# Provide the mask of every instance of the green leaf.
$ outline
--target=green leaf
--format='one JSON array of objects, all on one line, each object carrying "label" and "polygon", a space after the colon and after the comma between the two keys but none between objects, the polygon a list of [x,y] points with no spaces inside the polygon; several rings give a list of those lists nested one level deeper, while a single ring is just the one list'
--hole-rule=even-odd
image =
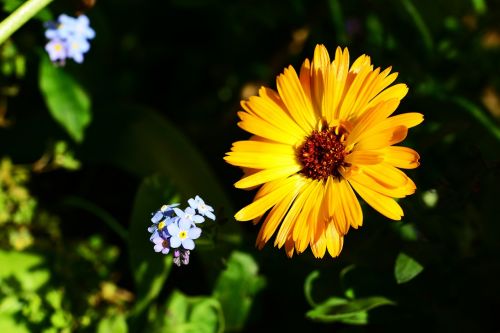
[{"label": "green leaf", "polygon": [[396,259],[394,271],[395,277],[398,284],[406,283],[414,278],[423,271],[423,266],[415,260],[409,256],[402,252],[401,252]]},{"label": "green leaf", "polygon": [[118,314],[102,319],[99,323],[97,329],[97,333],[127,333],[128,329],[126,321],[124,315]]},{"label": "green leaf", "polygon": [[224,332],[223,316],[220,304],[217,300],[211,297],[188,297],[179,291],[174,290],[169,299],[166,306],[165,315],[160,317],[156,316],[156,322],[153,329],[150,328],[145,331],[149,331],[167,333],[207,333]]},{"label": "green leaf", "polygon": [[218,299],[222,306],[224,314],[227,330],[238,330],[242,328],[248,316],[255,296],[265,285],[265,279],[258,275],[258,267],[255,261],[250,255],[240,252],[233,252],[228,261],[226,270],[222,272],[218,278],[214,288],[213,296]]},{"label": "green leaf", "polygon": [[486,13],[488,9],[486,4],[485,0],[472,0],[473,7],[477,14],[481,15]]},{"label": "green leaf", "polygon": [[222,311],[220,303],[216,299],[212,298],[203,298],[196,303],[193,307],[190,316],[190,322],[196,325],[197,329],[192,333],[214,333],[218,331],[223,332],[224,331]]},{"label": "green leaf", "polygon": [[68,133],[75,141],[79,142],[83,141],[85,128],[88,126],[91,120],[91,101],[89,96],[76,80],[68,73],[62,67],[58,67],[51,63],[47,56],[43,56],[40,65],[39,86],[47,106],[52,116]]},{"label": "green leaf", "polygon": [[29,333],[30,331],[27,327],[14,317],[13,317],[6,315],[0,315],[0,332],[17,333]]},{"label": "green leaf", "polygon": [[[205,223],[217,224],[216,235],[217,246],[211,249],[205,248],[201,251],[195,251],[207,268],[206,272],[208,280],[215,280],[218,273],[214,268],[222,256],[227,256],[241,241],[241,224],[231,221],[222,227],[224,220],[224,215],[232,217],[234,211],[227,195],[208,164],[198,150],[178,128],[154,110],[140,107],[112,105],[96,109],[94,118],[81,152],[82,159],[90,162],[110,164],[143,178],[153,174],[161,174],[170,179],[182,198],[181,202],[198,194],[210,205],[214,207],[217,217],[215,222],[209,221]],[[113,124],[113,135],[109,134],[110,129],[109,124]],[[207,238],[198,240],[202,243]]]},{"label": "green leaf", "polygon": [[45,259],[41,256],[25,252],[7,251],[0,250],[0,279],[4,279],[13,276],[19,283],[22,291],[34,291],[38,289],[48,282],[50,275],[49,271],[45,268],[46,266]]},{"label": "green leaf", "polygon": [[150,222],[151,213],[159,209],[164,204],[172,203],[176,198],[175,191],[167,178],[162,176],[152,176],[145,179],[139,188],[134,202],[128,239],[130,262],[131,269],[137,288],[137,302],[132,314],[138,314],[143,311],[148,304],[157,297],[163,286],[169,274],[172,264],[172,258],[158,253],[154,252],[152,244],[149,240],[150,235],[147,230],[151,223]]},{"label": "green leaf", "polygon": [[384,297],[376,296],[372,297],[362,298],[361,299],[349,300],[343,298],[335,297],[330,298],[321,304],[306,313],[306,316],[313,321],[326,322],[340,322],[348,324],[367,324],[367,311],[371,310],[371,309],[385,305],[394,305],[394,302]]},{"label": "green leaf", "polygon": [[172,328],[177,327],[182,327],[188,320],[188,315],[189,305],[188,298],[184,294],[177,290],[174,290],[171,295],[167,303],[166,315],[164,319],[165,319],[161,326],[166,327]]}]

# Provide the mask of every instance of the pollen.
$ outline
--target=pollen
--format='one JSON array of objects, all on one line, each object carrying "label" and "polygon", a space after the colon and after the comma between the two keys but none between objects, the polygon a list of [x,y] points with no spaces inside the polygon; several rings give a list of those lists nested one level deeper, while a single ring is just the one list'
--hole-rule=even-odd
[{"label": "pollen", "polygon": [[179,238],[182,239],[188,238],[187,237],[187,232],[185,231],[181,231],[179,234]]},{"label": "pollen", "polygon": [[310,178],[318,180],[326,179],[330,176],[340,178],[339,167],[349,165],[344,160],[348,154],[343,143],[346,139],[347,133],[342,126],[329,127],[324,123],[322,130],[315,130],[306,138],[304,143],[299,148],[297,154],[299,160],[303,167],[301,173]]}]

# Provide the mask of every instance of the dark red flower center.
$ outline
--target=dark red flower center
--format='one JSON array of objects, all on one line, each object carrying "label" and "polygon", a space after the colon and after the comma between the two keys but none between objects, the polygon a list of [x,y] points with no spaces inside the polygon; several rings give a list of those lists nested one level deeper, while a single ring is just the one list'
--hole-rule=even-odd
[{"label": "dark red flower center", "polygon": [[298,148],[298,158],[303,167],[301,173],[310,178],[319,180],[328,178],[329,176],[340,177],[339,167],[349,165],[344,160],[347,154],[343,143],[346,137],[346,133],[344,129],[338,126],[329,128],[325,126],[320,131],[314,130],[311,135],[307,137],[304,143]]}]

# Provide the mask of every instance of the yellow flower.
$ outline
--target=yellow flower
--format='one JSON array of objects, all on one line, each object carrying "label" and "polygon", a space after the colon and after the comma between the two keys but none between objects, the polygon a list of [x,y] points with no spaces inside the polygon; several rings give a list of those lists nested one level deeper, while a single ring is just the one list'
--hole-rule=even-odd
[{"label": "yellow flower", "polygon": [[402,198],[415,192],[415,183],[399,169],[412,169],[419,165],[419,154],[412,149],[394,145],[404,140],[409,129],[423,122],[423,114],[409,113],[391,116],[409,90],[405,84],[390,85],[396,80],[397,73],[390,74],[391,69],[374,69],[368,56],[362,55],[349,67],[349,50],[338,47],[332,62],[324,45],[316,45],[312,61],[305,60],[298,75],[291,65],[277,77],[277,91],[264,87],[259,90],[259,94],[241,102],[243,110],[238,113],[240,127],[253,135],[249,140],[235,142],[225,159],[229,163],[243,168],[245,175],[234,185],[238,188],[250,189],[260,186],[253,202],[235,214],[236,220],[257,222],[265,218],[255,243],[261,249],[277,230],[274,246],[284,247],[288,256],[304,252],[309,245],[315,257],[322,258],[327,251],[334,258],[342,251],[344,237],[351,226],[356,229],[363,224],[363,215],[356,193],[378,212],[393,220],[400,220],[404,212],[394,198]]}]

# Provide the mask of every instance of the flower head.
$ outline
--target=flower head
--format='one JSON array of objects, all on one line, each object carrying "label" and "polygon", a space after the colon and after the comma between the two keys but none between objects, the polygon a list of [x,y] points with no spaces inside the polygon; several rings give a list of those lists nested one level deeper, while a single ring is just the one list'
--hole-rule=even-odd
[{"label": "flower head", "polygon": [[203,223],[205,219],[201,216],[196,214],[196,212],[193,208],[189,207],[188,207],[183,211],[177,208],[173,208],[177,216],[182,220],[187,221],[191,223]]},{"label": "flower head", "polygon": [[173,207],[177,206],[177,203],[172,205],[164,205],[157,211],[152,214],[151,222],[154,223],[148,229],[149,232],[152,233],[151,240],[159,233],[166,233],[167,231],[166,227],[173,222],[175,213],[174,215]]},{"label": "flower head", "polygon": [[203,216],[207,217],[213,220],[215,220],[214,209],[210,206],[206,205],[203,199],[202,199],[197,195],[194,199],[192,198],[188,200],[188,202],[191,208],[194,209],[198,210],[199,214]]},{"label": "flower head", "polygon": [[163,238],[158,235],[159,236],[154,237],[151,241],[155,244],[154,248],[155,252],[160,252],[164,254],[168,254],[170,250],[169,242],[168,239]]},{"label": "flower head", "polygon": [[47,52],[51,61],[54,62],[63,61],[65,60],[67,56],[67,52],[65,44],[60,40],[56,39],[52,39],[49,43],[46,44],[45,49]]},{"label": "flower head", "polygon": [[83,59],[83,54],[87,52],[90,48],[90,45],[86,39],[81,38],[77,37],[72,37],[74,38],[68,38],[66,42],[68,50],[68,58],[72,58],[75,62],[80,63],[82,63],[84,58]]},{"label": "flower head", "polygon": [[181,246],[185,249],[190,250],[194,249],[195,245],[193,240],[199,238],[201,234],[201,229],[196,227],[192,227],[191,221],[181,218],[178,223],[172,223],[166,228],[171,236],[170,240],[170,244],[172,248],[177,248]]},{"label": "flower head", "polygon": [[263,87],[259,91],[259,95],[242,102],[239,126],[254,135],[250,140],[235,142],[224,160],[243,169],[246,175],[234,185],[238,188],[248,189],[260,186],[253,202],[236,213],[235,218],[241,221],[264,221],[257,238],[257,245],[260,249],[277,232],[274,244],[280,248],[284,246],[288,256],[303,252],[310,246],[315,257],[322,258],[327,250],[332,257],[339,256],[345,237],[350,227],[357,228],[362,225],[363,215],[356,193],[377,211],[391,219],[400,220],[403,215],[402,209],[394,199],[414,193],[416,186],[400,169],[412,169],[418,166],[419,154],[412,149],[395,145],[404,140],[409,129],[424,121],[420,113],[409,113],[392,116],[408,89],[405,84],[390,85],[396,80],[397,73],[390,74],[391,69],[374,69],[368,56],[362,55],[350,65],[348,49],[337,48],[332,62],[324,45],[317,45],[311,62],[306,58],[298,74],[291,65],[277,78],[277,91]]},{"label": "flower head", "polygon": [[[75,18],[62,13],[58,18],[58,22],[47,22],[46,25],[47,29],[45,33],[46,38],[49,39],[46,49],[49,54],[50,59],[54,62],[64,63],[65,58],[73,59],[76,63],[82,63],[84,58],[84,53],[88,52],[90,48],[89,40],[95,38],[95,32],[89,25],[89,20],[85,15],[81,15]],[[56,42],[57,42],[58,47],[62,47],[64,53],[61,51],[56,58],[51,50]]]},{"label": "flower head", "polygon": [[[188,199],[191,206],[183,210],[177,208],[178,204],[164,205],[158,210],[150,215],[152,224],[147,230],[151,233],[150,241],[154,243],[154,251],[168,254],[173,248],[173,262],[179,266],[189,264],[190,253],[195,247],[194,241],[200,237],[202,230],[194,225],[199,224],[204,222],[204,218],[197,214],[202,214],[205,210],[209,212],[213,211],[212,207],[205,205],[204,201],[197,195],[195,199]],[[201,203],[201,209],[197,206],[193,208],[191,204],[196,202]],[[214,221],[216,216],[212,213]]]}]

